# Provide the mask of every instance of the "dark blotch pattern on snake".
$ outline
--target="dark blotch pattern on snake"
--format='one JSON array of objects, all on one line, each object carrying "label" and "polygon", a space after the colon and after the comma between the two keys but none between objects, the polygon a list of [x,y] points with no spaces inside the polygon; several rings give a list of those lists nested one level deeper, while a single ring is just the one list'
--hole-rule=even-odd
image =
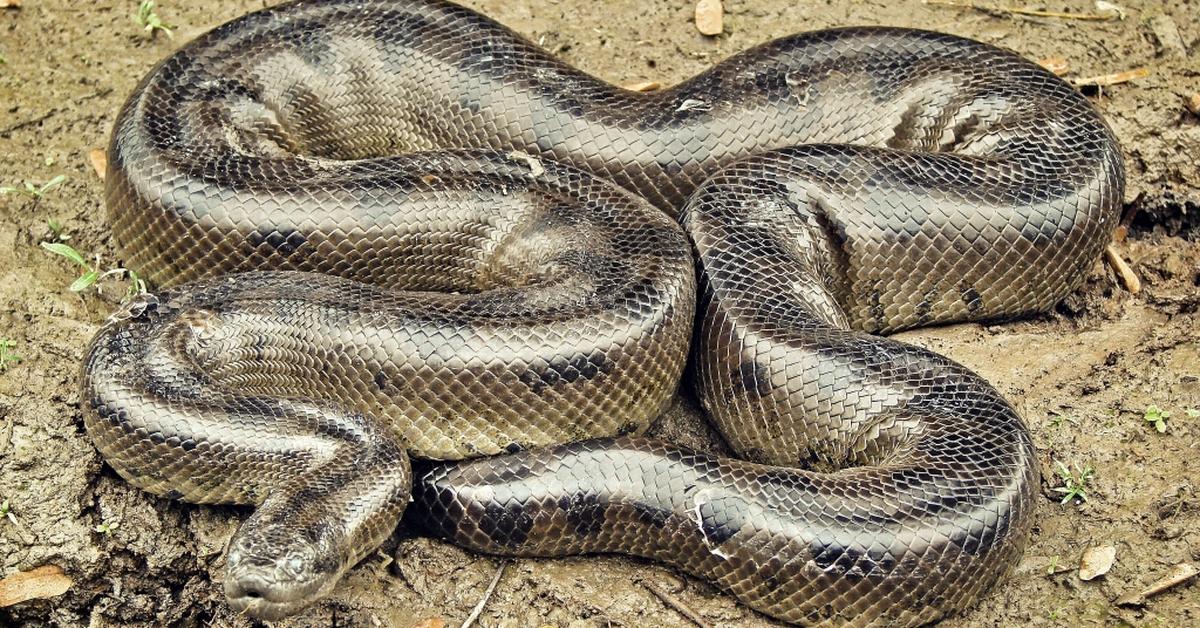
[{"label": "dark blotch pattern on snake", "polygon": [[[299,2],[248,15],[202,37],[155,67],[130,98],[114,128],[107,196],[114,232],[128,263],[166,291],[141,297],[114,315],[91,344],[83,374],[85,426],[104,457],[125,479],[152,492],[198,503],[257,504],[231,543],[224,591],[234,607],[264,619],[288,615],[330,591],[341,575],[391,533],[406,505],[434,533],[483,552],[524,555],[621,552],[654,558],[710,580],[761,612],[797,623],[920,624],[970,606],[1018,560],[1029,532],[1037,475],[1031,438],[1013,408],[981,378],[938,354],[867,334],[959,320],[995,319],[1048,309],[1077,283],[1110,234],[1123,193],[1123,168],[1113,136],[1085,99],[1043,69],[1008,52],[945,34],[886,28],[839,29],[791,36],[748,50],[675,87],[651,94],[624,91],[570,68],[489,19],[449,3],[414,1]],[[742,460],[695,453],[638,436],[672,400],[687,357],[695,320],[695,385],[706,413]],[[422,465],[414,482],[408,457],[464,462]]]}]

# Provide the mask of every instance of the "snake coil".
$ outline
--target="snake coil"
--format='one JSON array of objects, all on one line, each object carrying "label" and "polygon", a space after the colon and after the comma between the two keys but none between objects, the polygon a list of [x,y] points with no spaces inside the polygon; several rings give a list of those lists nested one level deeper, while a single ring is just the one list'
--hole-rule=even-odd
[{"label": "snake coil", "polygon": [[[435,0],[312,0],[255,12],[205,34],[156,66],[135,90],[116,122],[109,154],[108,209],[128,264],[165,289],[120,309],[92,340],[82,375],[86,429],[108,463],[139,488],[185,501],[257,505],[230,544],[225,591],[232,607],[266,619],[287,615],[329,592],[342,574],[389,535],[407,505],[431,532],[480,551],[522,556],[618,551],[653,558],[706,578],[761,612],[791,622],[911,625],[932,621],[971,605],[1019,559],[1030,528],[1037,474],[1031,436],[1010,404],[978,375],[935,353],[872,335],[928,324],[1007,317],[1048,309],[1079,281],[1112,230],[1123,192],[1123,168],[1114,137],[1087,101],[1052,74],[1009,52],[950,35],[905,29],[849,28],[794,35],[750,49],[673,88],[647,94],[624,91],[567,66],[507,29],[470,10]],[[740,459],[701,454],[638,436],[672,400],[687,359],[694,321],[695,387],[705,411]]]}]

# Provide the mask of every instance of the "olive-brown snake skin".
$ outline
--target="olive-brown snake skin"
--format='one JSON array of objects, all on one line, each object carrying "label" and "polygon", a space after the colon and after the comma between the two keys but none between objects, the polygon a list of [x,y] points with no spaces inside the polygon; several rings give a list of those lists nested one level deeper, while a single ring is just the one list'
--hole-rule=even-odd
[{"label": "olive-brown snake skin", "polygon": [[[1114,137],[1087,101],[1055,76],[1009,52],[949,35],[904,29],[854,28],[800,34],[750,49],[675,87],[652,93],[627,92],[568,67],[505,28],[467,9],[434,0],[302,1],[247,15],[194,41],[150,71],[118,116],[109,153],[108,208],[128,265],[167,289],[124,306],[94,338],[82,374],[87,431],[109,464],[139,488],[185,501],[258,505],[230,543],[224,591],[234,608],[267,619],[285,616],[329,592],[343,573],[390,534],[406,506],[434,534],[485,552],[528,556],[617,551],[652,558],[708,579],[764,614],[805,624],[915,625],[968,608],[1019,559],[1030,529],[1037,474],[1031,437],[1013,408],[979,376],[933,352],[870,335],[933,323],[1002,318],[1048,309],[1079,281],[1111,233],[1123,193],[1123,168]],[[638,436],[672,400],[691,344],[701,405],[741,460],[696,453]],[[408,465],[410,457],[459,462]]]}]

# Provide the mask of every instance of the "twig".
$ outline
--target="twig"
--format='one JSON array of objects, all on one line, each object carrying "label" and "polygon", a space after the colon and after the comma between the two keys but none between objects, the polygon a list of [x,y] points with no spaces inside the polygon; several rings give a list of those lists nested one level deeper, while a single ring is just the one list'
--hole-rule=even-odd
[{"label": "twig", "polygon": [[1141,289],[1141,284],[1139,279],[1132,269],[1116,250],[1114,246],[1110,244],[1105,248],[1106,258],[1108,262],[1118,274],[1122,283],[1131,294],[1138,294]]},{"label": "twig", "polygon": [[1048,11],[1019,7],[1005,7],[952,0],[923,0],[923,4],[971,9],[991,14],[1010,14],[1037,17],[1091,21],[1106,21],[1120,18],[1120,13],[1115,11],[1102,13],[1068,13]]},{"label": "twig", "polygon": [[[33,118],[13,124],[0,130],[0,136],[6,136],[17,130],[40,123],[68,109],[55,107],[48,110],[42,114]],[[92,99],[103,97],[112,93],[113,88],[109,87],[75,98],[72,102],[77,105]]]},{"label": "twig", "polygon": [[469,628],[479,617],[493,593],[499,581],[509,562],[508,560],[502,560],[483,595],[463,624],[460,628]]},{"label": "twig", "polygon": [[24,121],[13,124],[0,130],[0,136],[6,136],[12,132],[30,126],[35,125],[57,114],[60,110],[56,108],[53,108],[40,115]]},{"label": "twig", "polygon": [[114,91],[112,87],[106,87],[79,97],[73,100],[74,104],[79,104],[97,98],[108,96]]},{"label": "twig", "polygon": [[1195,567],[1188,563],[1182,563],[1174,567],[1171,572],[1142,591],[1124,595],[1117,599],[1115,604],[1119,606],[1145,606],[1146,599],[1156,595],[1188,581],[1200,574]]},{"label": "twig", "polygon": [[650,582],[642,580],[640,584],[667,605],[701,628],[711,628],[709,624],[698,614],[672,595]]},{"label": "twig", "polygon": [[1193,578],[1199,573],[1195,567],[1187,563],[1183,563],[1175,567],[1168,575],[1152,584],[1145,590],[1140,593],[1143,597],[1148,598],[1168,590]]},{"label": "twig", "polygon": [[1079,78],[1070,79],[1070,83],[1076,87],[1085,87],[1092,86],[1101,87],[1114,85],[1149,76],[1151,71],[1146,67],[1140,67],[1134,69],[1110,74]]}]

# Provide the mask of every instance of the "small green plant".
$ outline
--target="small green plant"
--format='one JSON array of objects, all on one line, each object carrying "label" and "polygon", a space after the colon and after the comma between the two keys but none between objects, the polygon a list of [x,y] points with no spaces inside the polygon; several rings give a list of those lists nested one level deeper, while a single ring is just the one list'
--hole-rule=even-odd
[{"label": "small green plant", "polygon": [[1170,418],[1170,413],[1160,409],[1155,405],[1151,405],[1146,410],[1143,416],[1145,421],[1152,424],[1159,433],[1165,433],[1167,430],[1166,420]]},{"label": "small green plant", "polygon": [[124,276],[128,278],[130,284],[125,297],[130,298],[146,291],[145,282],[133,271],[120,267],[101,271],[99,254],[94,256],[94,262],[89,262],[85,256],[73,247],[63,242],[42,242],[41,246],[48,251],[71,261],[81,268],[81,274],[67,288],[74,292],[81,292],[109,277],[116,276]]},{"label": "small green plant", "polygon": [[95,526],[94,531],[109,537],[120,525],[118,521],[105,521]]},{"label": "small green plant", "polygon": [[1056,465],[1060,477],[1063,481],[1064,486],[1055,488],[1054,491],[1065,495],[1059,503],[1064,505],[1073,500],[1078,499],[1080,504],[1088,501],[1087,493],[1088,485],[1095,472],[1091,465],[1086,465],[1082,468],[1076,463],[1073,471],[1060,461],[1056,461]]},{"label": "small green plant", "polygon": [[4,186],[0,187],[0,195],[15,194],[21,194],[34,199],[40,199],[48,192],[58,187],[66,180],[66,176],[61,174],[40,185],[27,181],[23,182],[23,186]]},{"label": "small green plant", "polygon": [[4,499],[0,504],[0,519],[7,520],[14,525],[18,524],[16,517],[11,511],[10,503],[9,499]]},{"label": "small green plant", "polygon": [[1066,422],[1074,426],[1078,427],[1079,421],[1062,414],[1053,414],[1051,417],[1051,425],[1056,428],[1061,428]]},{"label": "small green plant", "polygon": [[[0,339],[0,372],[4,372],[10,367],[22,361],[21,356],[11,351],[15,345],[15,341],[8,339]],[[3,503],[7,504],[7,500]]]},{"label": "small green plant", "polygon": [[1051,558],[1051,559],[1046,571],[1046,575],[1051,575],[1055,574],[1057,569],[1060,558],[1057,554]]},{"label": "small green plant", "polygon": [[70,240],[71,236],[65,232],[64,225],[54,219],[47,219],[47,226],[57,241],[66,241]]},{"label": "small green plant", "polygon": [[1200,418],[1200,409],[1192,408],[1187,408],[1184,413],[1190,418]]},{"label": "small green plant", "polygon": [[154,0],[142,0],[135,15],[133,16],[134,22],[150,34],[151,38],[155,37],[158,32],[161,32],[169,38],[173,37],[172,30],[174,26],[166,23],[159,17],[155,11],[155,4]]}]

